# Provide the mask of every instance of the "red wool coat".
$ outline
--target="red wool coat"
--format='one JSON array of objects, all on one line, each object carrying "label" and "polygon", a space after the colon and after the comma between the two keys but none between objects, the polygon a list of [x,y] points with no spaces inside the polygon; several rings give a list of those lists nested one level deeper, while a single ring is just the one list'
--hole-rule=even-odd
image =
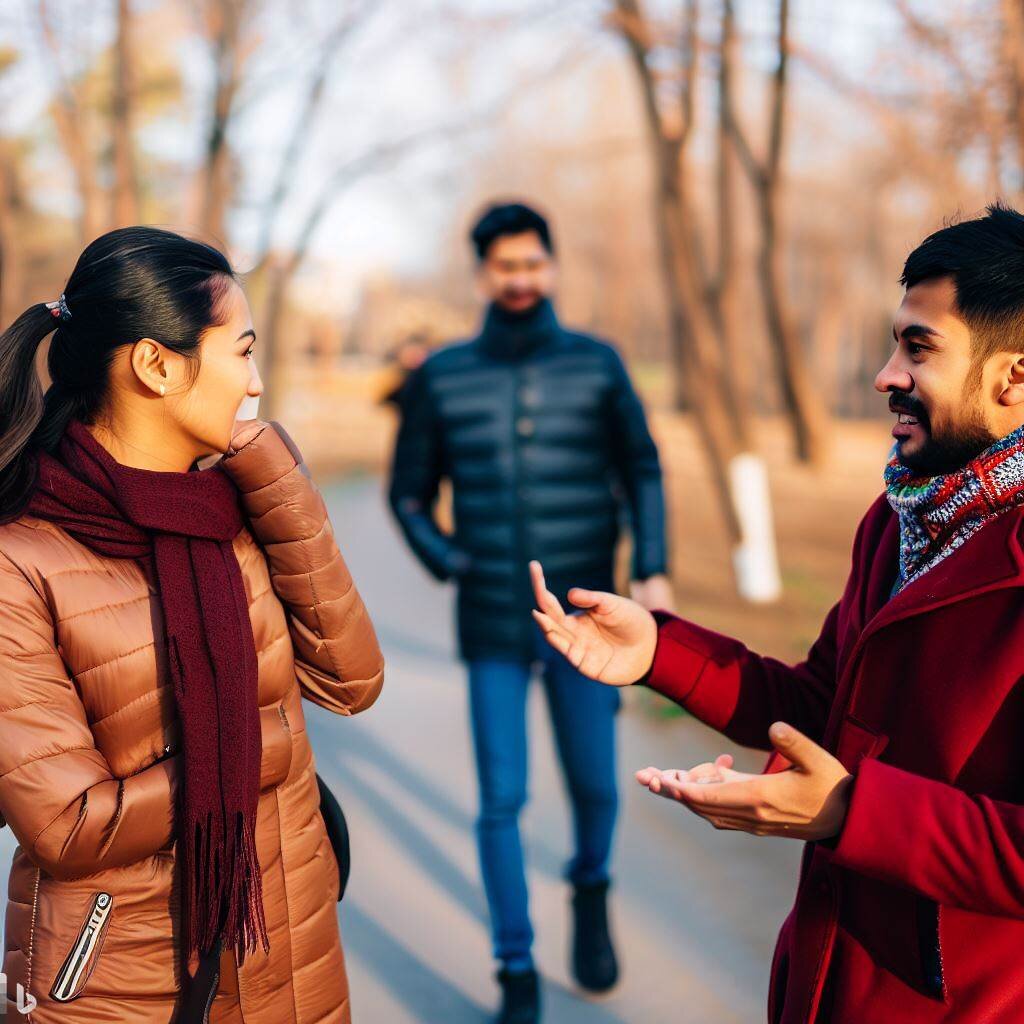
[{"label": "red wool coat", "polygon": [[770,1024],[982,1024],[1020,1024],[1024,1016],[1024,508],[1007,511],[890,601],[898,563],[898,522],[883,496],[870,508],[856,535],[851,574],[840,602],[832,609],[806,661],[794,667],[754,654],[737,642],[673,617],[663,617],[649,684],[739,744],[768,749],[767,729],[774,720],[786,720],[834,753],[855,776],[848,816],[835,845],[807,843],[794,908],[782,928],[773,962],[768,1013]]}]

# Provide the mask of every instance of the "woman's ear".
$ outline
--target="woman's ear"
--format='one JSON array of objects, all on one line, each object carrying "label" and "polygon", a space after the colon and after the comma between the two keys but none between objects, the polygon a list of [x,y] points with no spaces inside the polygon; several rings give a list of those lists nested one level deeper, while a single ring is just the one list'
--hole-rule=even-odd
[{"label": "woman's ear", "polygon": [[139,381],[145,388],[158,395],[162,396],[171,390],[172,382],[169,366],[165,357],[167,351],[157,342],[147,337],[136,342],[132,349],[130,360],[132,369]]}]

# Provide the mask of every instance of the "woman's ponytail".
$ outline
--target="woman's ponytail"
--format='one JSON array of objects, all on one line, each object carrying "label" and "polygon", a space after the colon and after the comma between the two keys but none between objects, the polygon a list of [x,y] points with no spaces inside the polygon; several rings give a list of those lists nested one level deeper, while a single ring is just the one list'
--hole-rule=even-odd
[{"label": "woman's ponytail", "polygon": [[0,336],[0,523],[17,517],[29,499],[35,479],[34,437],[48,411],[35,365],[39,347],[43,341],[59,324],[45,303],[38,303],[25,311]]},{"label": "woman's ponytail", "polygon": [[[147,337],[188,358],[198,360],[202,334],[212,325],[222,323],[220,303],[225,283],[235,276],[225,255],[207,245],[159,228],[137,226],[117,229],[95,238],[80,255],[58,301],[31,306],[0,337],[0,524],[19,517],[29,503],[35,483],[38,451],[55,452],[70,420],[91,424],[103,415],[109,398],[110,369],[118,349]],[[56,328],[46,360],[52,386],[44,394],[35,367],[40,343]]]}]

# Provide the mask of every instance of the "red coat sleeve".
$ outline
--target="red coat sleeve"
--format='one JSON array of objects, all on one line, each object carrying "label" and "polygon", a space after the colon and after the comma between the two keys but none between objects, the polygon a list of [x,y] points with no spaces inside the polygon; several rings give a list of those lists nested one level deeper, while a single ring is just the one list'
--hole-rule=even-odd
[{"label": "red coat sleeve", "polygon": [[853,785],[847,817],[832,858],[834,864],[917,892],[941,904],[985,914],[1024,918],[1024,807],[969,793],[870,759],[861,763]]},{"label": "red coat sleeve", "polygon": [[837,685],[840,608],[852,606],[866,561],[874,558],[878,534],[891,514],[883,495],[873,504],[858,527],[853,546],[852,567],[842,600],[828,612],[819,636],[804,661],[794,666],[751,652],[744,644],[666,613],[657,613],[658,637],[654,662],[644,683],[678,703],[708,725],[743,745],[771,751],[767,733],[771,723],[784,720],[821,744]]},{"label": "red coat sleeve", "polygon": [[741,643],[666,613],[656,613],[659,625],[655,657],[646,684],[681,705],[705,723],[742,745],[767,750],[772,749],[767,733],[772,722],[785,720],[817,742],[821,742],[836,687],[837,669],[836,641],[838,604],[828,614],[819,637],[804,662],[792,667],[772,658],[756,655]]}]

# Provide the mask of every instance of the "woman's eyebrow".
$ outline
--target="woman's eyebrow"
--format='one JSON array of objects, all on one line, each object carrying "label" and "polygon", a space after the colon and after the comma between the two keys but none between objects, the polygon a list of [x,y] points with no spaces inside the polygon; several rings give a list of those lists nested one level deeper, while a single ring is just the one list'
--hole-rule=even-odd
[{"label": "woman's eyebrow", "polygon": [[250,328],[242,333],[236,340],[236,343],[247,337],[251,337],[255,342],[255,331]]}]

